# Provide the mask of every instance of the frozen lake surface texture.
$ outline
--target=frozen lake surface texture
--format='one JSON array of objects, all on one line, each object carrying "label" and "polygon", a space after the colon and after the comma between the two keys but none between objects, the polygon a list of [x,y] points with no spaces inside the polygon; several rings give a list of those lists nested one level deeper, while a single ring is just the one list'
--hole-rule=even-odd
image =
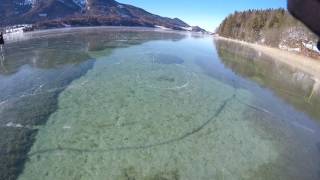
[{"label": "frozen lake surface texture", "polygon": [[41,180],[100,180],[104,179],[117,180],[127,179],[144,180],[162,179],[171,180],[271,180],[320,180],[320,81],[306,72],[286,66],[262,53],[241,45],[203,35],[156,31],[144,29],[85,28],[83,29],[46,31],[29,34],[27,38],[16,40],[6,45],[0,66],[0,144],[1,148],[0,161],[0,179]]}]

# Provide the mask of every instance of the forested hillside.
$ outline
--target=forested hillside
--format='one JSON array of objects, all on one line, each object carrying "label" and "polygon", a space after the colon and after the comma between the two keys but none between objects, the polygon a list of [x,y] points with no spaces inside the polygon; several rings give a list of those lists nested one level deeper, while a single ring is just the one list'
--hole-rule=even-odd
[{"label": "forested hillside", "polygon": [[242,12],[236,12],[228,16],[221,24],[217,30],[217,33],[221,36],[229,38],[237,39],[255,43],[264,44],[270,46],[277,47],[291,51],[299,52],[305,54],[309,56],[315,57],[319,56],[319,52],[316,51],[315,45],[318,39],[311,31],[289,14],[290,13],[283,9],[268,9],[266,10],[250,10]]}]

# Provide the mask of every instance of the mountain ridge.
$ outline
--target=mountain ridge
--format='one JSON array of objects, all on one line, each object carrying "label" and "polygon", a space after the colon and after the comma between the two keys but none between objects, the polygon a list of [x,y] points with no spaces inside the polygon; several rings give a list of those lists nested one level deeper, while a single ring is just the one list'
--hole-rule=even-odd
[{"label": "mountain ridge", "polygon": [[5,17],[0,19],[0,26],[9,26],[19,24],[33,24],[35,29],[61,28],[59,27],[74,26],[78,27],[81,26],[129,26],[158,27],[170,28],[174,30],[206,32],[204,29],[196,26],[191,26],[178,18],[173,18],[163,17],[149,12],[141,8],[126,4],[120,3],[114,0],[2,0],[5,2],[0,5],[0,16]]}]

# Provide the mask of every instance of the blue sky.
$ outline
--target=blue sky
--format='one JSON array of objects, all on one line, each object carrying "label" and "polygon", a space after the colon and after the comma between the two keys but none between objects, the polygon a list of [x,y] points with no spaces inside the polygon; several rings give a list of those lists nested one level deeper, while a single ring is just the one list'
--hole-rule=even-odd
[{"label": "blue sky", "polygon": [[286,7],[286,0],[118,0],[118,2],[129,4],[143,8],[148,11],[162,16],[171,17],[177,17],[185,21],[191,25],[198,25],[210,31],[214,31],[214,30],[220,23],[225,17],[232,13],[236,10],[239,11],[249,9],[260,9]]}]

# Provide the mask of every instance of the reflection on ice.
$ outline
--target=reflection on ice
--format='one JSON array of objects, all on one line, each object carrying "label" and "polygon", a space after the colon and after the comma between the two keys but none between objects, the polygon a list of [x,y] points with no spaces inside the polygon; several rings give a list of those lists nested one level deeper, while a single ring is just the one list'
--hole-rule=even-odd
[{"label": "reflection on ice", "polygon": [[[21,172],[29,150],[33,143],[36,133],[45,123],[47,119],[57,108],[57,99],[62,90],[80,88],[88,82],[83,82],[75,86],[69,86],[72,81],[85,74],[93,65],[95,58],[106,56],[114,49],[118,47],[129,47],[133,44],[137,45],[155,39],[171,39],[176,40],[181,39],[184,35],[176,34],[167,34],[151,32],[146,32],[143,37],[138,31],[131,31],[120,33],[116,31],[102,30],[100,32],[103,36],[99,33],[83,29],[72,32],[49,31],[37,32],[28,35],[33,36],[31,40],[26,41],[20,40],[7,43],[4,51],[5,61],[1,61],[0,72],[0,89],[1,93],[0,98],[0,145],[1,149],[6,149],[6,152],[0,154],[0,177],[4,179],[15,179]],[[97,51],[97,46],[104,50],[100,54],[93,56]],[[126,38],[126,42],[115,42],[117,38]]]},{"label": "reflection on ice", "polygon": [[260,85],[272,89],[274,93],[278,95],[283,99],[297,108],[305,112],[313,118],[320,120],[320,90],[318,77],[313,77],[307,73],[294,69],[278,62],[266,56],[259,56],[257,52],[250,48],[233,43],[224,41],[216,41],[217,49],[222,61],[226,66],[231,68],[234,72],[258,83]]},{"label": "reflection on ice", "polygon": [[306,73],[295,70],[274,61],[263,54],[239,45],[217,41],[213,46],[211,37],[197,37],[149,31],[117,31],[89,29],[61,32],[41,32],[41,36],[36,40],[9,44],[5,51],[8,61],[4,62],[6,69],[0,67],[0,118],[0,146],[6,148],[7,152],[0,154],[0,177],[38,180],[47,179],[220,179],[286,179],[290,180],[311,179],[319,179],[320,161],[319,138],[320,134],[319,121],[319,84]]}]

